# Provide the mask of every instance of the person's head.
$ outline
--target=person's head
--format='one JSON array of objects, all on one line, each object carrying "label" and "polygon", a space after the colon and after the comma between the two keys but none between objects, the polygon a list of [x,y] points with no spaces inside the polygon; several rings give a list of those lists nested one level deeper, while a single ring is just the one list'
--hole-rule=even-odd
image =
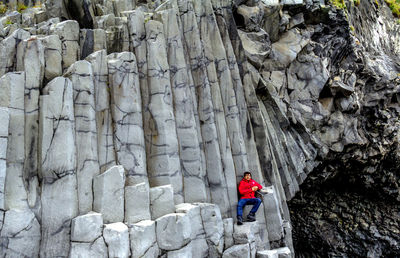
[{"label": "person's head", "polygon": [[250,180],[251,178],[251,173],[247,171],[245,172],[244,173],[243,178],[246,180]]}]

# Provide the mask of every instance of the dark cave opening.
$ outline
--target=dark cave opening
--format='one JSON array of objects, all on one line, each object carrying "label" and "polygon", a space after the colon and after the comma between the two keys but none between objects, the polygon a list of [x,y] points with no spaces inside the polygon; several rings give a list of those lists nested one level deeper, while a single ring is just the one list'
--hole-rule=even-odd
[{"label": "dark cave opening", "polygon": [[[369,185],[370,181],[378,181],[373,175],[364,175],[368,167],[355,160],[350,160],[343,162],[333,160],[322,164],[312,172],[302,185],[300,190],[292,200],[288,202],[293,229],[293,240],[296,257],[400,257],[400,248],[398,244],[400,239],[400,202],[382,190],[385,186],[378,182],[376,187]],[[374,173],[384,175],[398,166],[389,155],[384,162],[384,166]],[[395,172],[398,179],[399,173]]]}]

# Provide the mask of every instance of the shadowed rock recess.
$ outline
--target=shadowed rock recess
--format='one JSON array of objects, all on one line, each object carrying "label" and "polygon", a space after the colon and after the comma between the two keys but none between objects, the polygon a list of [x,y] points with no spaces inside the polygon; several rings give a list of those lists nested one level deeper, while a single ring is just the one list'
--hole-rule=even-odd
[{"label": "shadowed rock recess", "polygon": [[[400,26],[384,1],[345,1],[346,8],[339,9],[321,0],[45,0],[9,0],[1,4],[0,35],[0,257],[241,257],[400,257],[400,251]],[[251,171],[254,179],[267,188],[255,222],[246,222],[241,226],[236,225],[237,184],[245,171]]]}]

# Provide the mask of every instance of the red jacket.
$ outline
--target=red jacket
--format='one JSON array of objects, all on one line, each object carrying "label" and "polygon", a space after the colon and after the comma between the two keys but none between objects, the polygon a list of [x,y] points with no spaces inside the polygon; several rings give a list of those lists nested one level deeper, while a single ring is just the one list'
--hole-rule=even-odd
[{"label": "red jacket", "polygon": [[262,186],[258,183],[252,179],[248,180],[242,179],[239,184],[239,185],[238,189],[241,196],[240,200],[241,199],[255,198],[255,193],[252,189],[252,187],[257,186],[259,190],[262,189]]}]

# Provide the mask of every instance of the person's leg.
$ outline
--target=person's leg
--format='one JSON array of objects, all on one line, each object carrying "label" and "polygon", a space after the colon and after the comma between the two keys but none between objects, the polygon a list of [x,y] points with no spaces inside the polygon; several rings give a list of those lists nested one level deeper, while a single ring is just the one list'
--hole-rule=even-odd
[{"label": "person's leg", "polygon": [[240,217],[238,216],[242,217],[243,215],[243,208],[246,204],[247,200],[246,202],[247,199],[241,199],[238,201],[237,210],[237,216]]},{"label": "person's leg", "polygon": [[238,201],[237,210],[237,223],[238,225],[242,225],[243,223],[243,208],[246,204],[247,200],[246,202],[247,199],[241,199]]},{"label": "person's leg", "polygon": [[247,220],[251,222],[256,220],[255,217],[255,213],[256,213],[258,209],[261,204],[261,199],[257,198],[251,198],[253,199],[248,199],[250,200],[246,203],[248,204],[252,204],[253,206],[247,217]]},{"label": "person's leg", "polygon": [[250,212],[250,213],[254,214],[256,213],[258,209],[261,204],[261,199],[257,198],[253,198],[252,201],[253,206]]}]

